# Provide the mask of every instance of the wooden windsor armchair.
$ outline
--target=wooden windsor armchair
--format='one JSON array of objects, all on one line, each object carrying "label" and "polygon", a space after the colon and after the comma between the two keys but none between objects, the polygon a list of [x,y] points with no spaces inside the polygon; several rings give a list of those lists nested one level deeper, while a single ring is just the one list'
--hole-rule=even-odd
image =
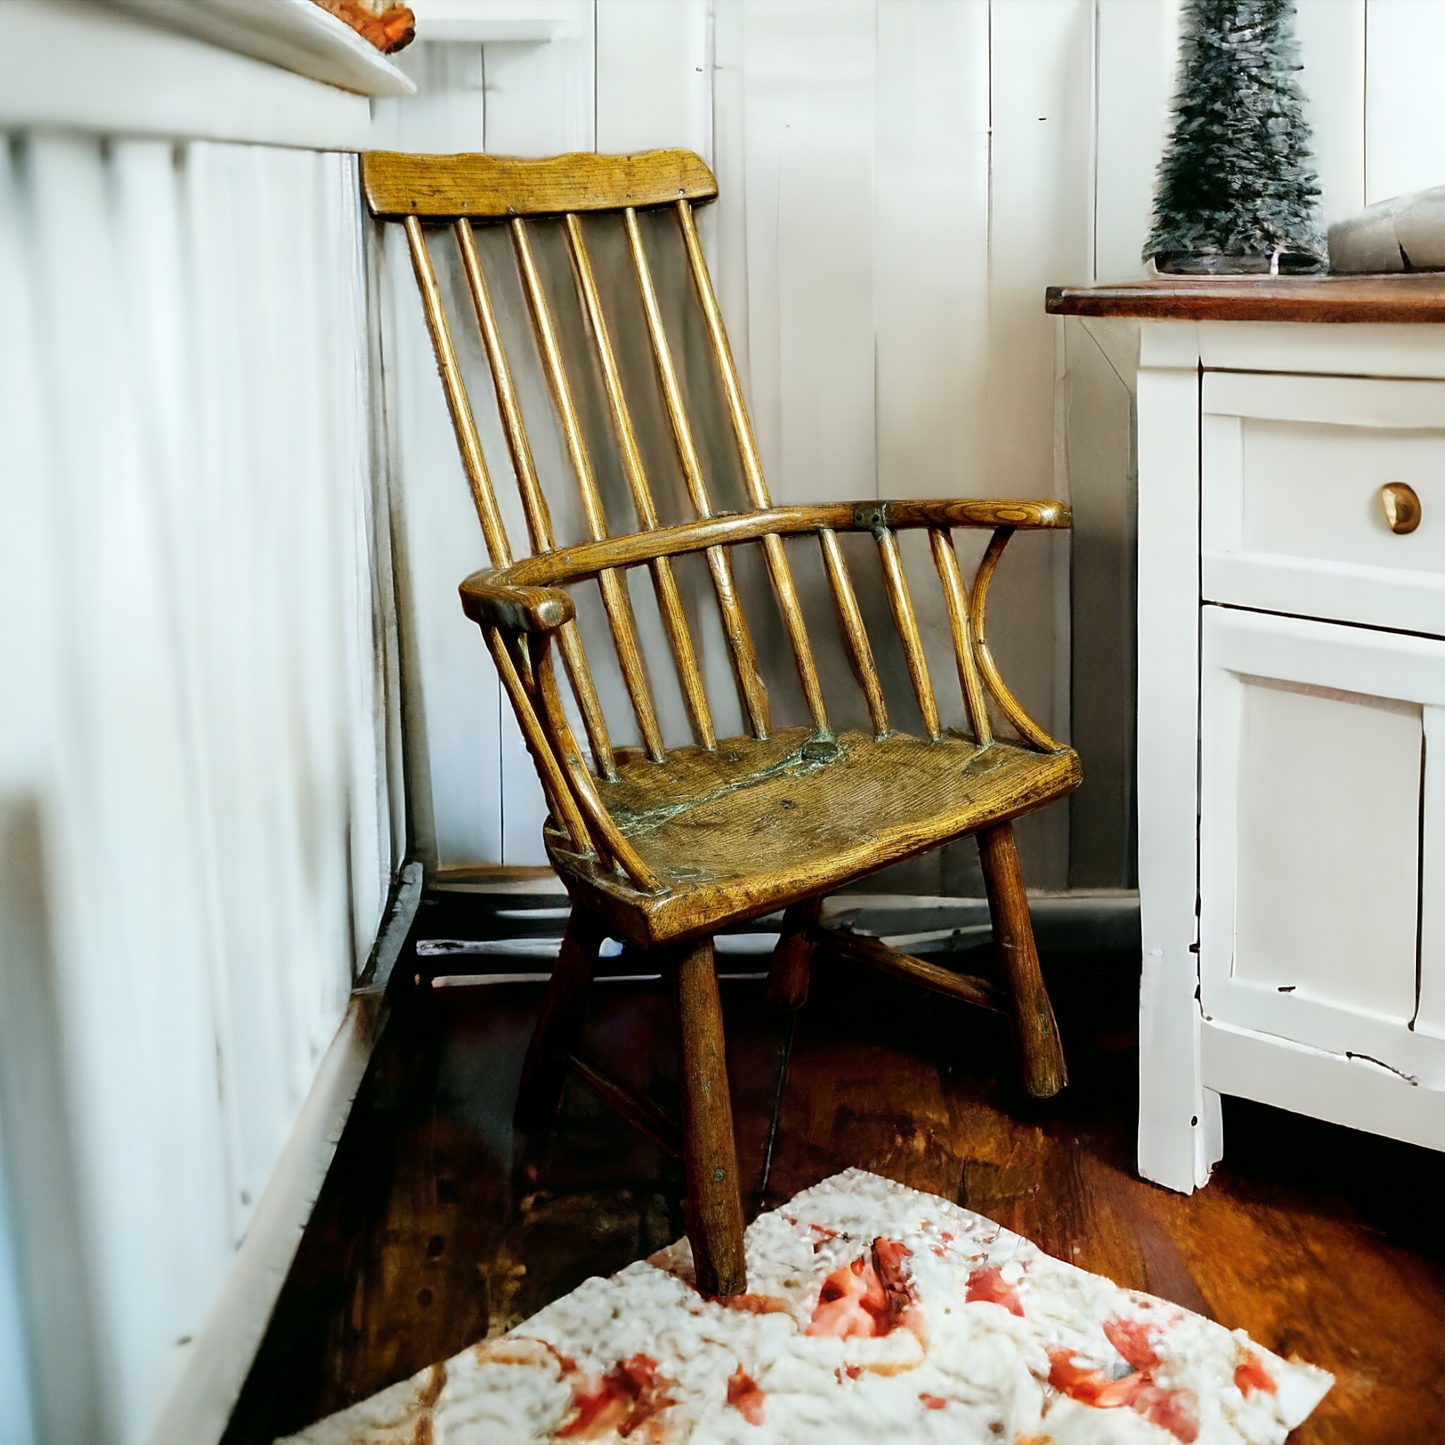
[{"label": "wooden windsor armchair", "polygon": [[[523,1129],[553,1121],[568,1070],[686,1163],[688,1227],[700,1290],[725,1296],[745,1290],[741,1210],[712,936],[721,927],[785,908],[768,987],[769,1002],[788,1009],[803,1004],[815,944],[1010,1018],[1026,1091],[1049,1097],[1067,1080],[1058,1034],[1039,968],[1010,819],[1067,793],[1080,782],[1078,758],[1033,723],[1002,681],[984,639],[985,598],[1006,543],[1018,528],[1067,528],[1069,509],[1054,501],[895,501],[773,507],[694,222],[693,205],[716,197],[716,181],[699,157],[682,150],[626,156],[571,155],[543,161],[372,153],[362,160],[363,189],[374,216],[404,224],[427,325],[492,566],[461,584],[462,606],[484,635],[547,796],[546,847],[574,906],[525,1065],[516,1118]],[[977,834],[1004,989],[818,923],[822,896],[860,876],[970,833]],[[576,1047],[599,945],[609,934],[661,953],[672,976],[681,1043],[682,1127]],[[619,215],[659,392],[694,519],[665,525],[653,494],[587,237],[600,212]],[[750,507],[719,514],[709,480],[720,460],[699,446],[639,216],[672,210],[688,276]],[[507,351],[474,226],[505,226],[522,295],[568,465],[580,489],[585,540],[558,545]],[[535,237],[542,226],[560,227],[636,529],[612,536],[549,292],[538,270]],[[492,484],[424,227],[447,225],[476,320],[532,553],[515,558]],[[784,537],[817,546],[847,656],[866,705],[870,730],[833,730]],[[760,548],[810,722],[775,731],[731,552],[751,543]],[[871,533],[924,737],[891,727],[880,677],[839,534]],[[896,533],[925,528],[950,630],[967,732],[943,727]],[[719,740],[675,563],[700,555],[726,647],[745,734]],[[643,567],[649,575],[693,738],[685,747],[664,744],[625,574]],[[641,749],[615,748],[584,649],[571,587],[595,582]],[[992,529],[971,587],[964,584],[952,529]],[[554,669],[561,654],[592,761],[573,732]],[[997,736],[989,699],[1018,737]]]}]

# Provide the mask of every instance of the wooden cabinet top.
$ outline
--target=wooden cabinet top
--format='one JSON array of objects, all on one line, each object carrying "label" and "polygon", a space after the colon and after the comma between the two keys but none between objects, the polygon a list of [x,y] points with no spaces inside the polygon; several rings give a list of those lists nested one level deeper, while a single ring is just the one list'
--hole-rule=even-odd
[{"label": "wooden cabinet top", "polygon": [[1050,314],[1176,320],[1307,322],[1338,323],[1445,323],[1445,273],[1413,273],[1400,275],[1206,278],[1166,277],[1095,287],[1048,287],[1045,308]]}]

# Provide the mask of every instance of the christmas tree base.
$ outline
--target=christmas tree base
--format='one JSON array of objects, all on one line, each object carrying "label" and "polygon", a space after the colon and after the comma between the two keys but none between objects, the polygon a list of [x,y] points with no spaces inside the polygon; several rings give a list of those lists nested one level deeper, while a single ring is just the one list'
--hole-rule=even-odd
[{"label": "christmas tree base", "polygon": [[[1152,256],[1156,269],[1163,274],[1214,276],[1251,276],[1272,274],[1273,254],[1230,255],[1221,253],[1165,252]],[[1281,275],[1297,275],[1319,273],[1327,270],[1326,261],[1310,252],[1285,250],[1279,253],[1277,273]]]}]

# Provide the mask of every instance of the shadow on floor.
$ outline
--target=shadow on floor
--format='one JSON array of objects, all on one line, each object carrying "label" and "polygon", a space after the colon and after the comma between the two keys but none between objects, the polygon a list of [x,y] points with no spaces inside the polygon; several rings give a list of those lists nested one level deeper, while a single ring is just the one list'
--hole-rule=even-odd
[{"label": "shadow on floor", "polygon": [[[1301,1445],[1405,1445],[1445,1437],[1445,1254],[1439,1222],[1445,1157],[1234,1100],[1226,1110],[1226,1159],[1209,1187],[1186,1199],[1138,1180],[1132,1165],[1137,1066],[1137,955],[1069,954],[1044,959],[1072,1070],[1071,1088],[1040,1105],[1017,1090],[1004,1021],[819,953],[809,1006],[793,1017],[768,1010],[759,979],[733,978],[722,983],[745,1204],[749,1217],[845,1166],[859,1165],[960,1202],[1030,1237],[1050,1252],[1248,1331],[1275,1351],[1300,1354],[1336,1372],[1339,1385],[1294,1438]],[[519,1321],[591,1274],[608,1274],[682,1233],[682,1168],[570,1081],[557,1128],[541,1136],[515,1137],[510,1119],[522,1057],[543,989],[531,983],[428,990],[402,988],[223,1445],[261,1445]],[[587,1048],[675,1113],[677,1090],[670,1005],[660,983],[605,982],[594,987]],[[956,955],[966,972],[989,972],[989,947]]]}]

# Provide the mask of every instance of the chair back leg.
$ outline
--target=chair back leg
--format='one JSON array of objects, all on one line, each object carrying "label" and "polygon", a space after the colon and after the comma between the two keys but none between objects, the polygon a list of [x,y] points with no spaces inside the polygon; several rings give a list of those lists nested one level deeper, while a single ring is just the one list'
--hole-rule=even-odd
[{"label": "chair back leg", "polygon": [[818,923],[822,902],[821,894],[787,907],[785,912],[779,940],[773,952],[766,995],[767,1002],[772,1007],[784,1010],[797,1010],[803,1006],[808,996],[811,957],[815,944],[813,931]]},{"label": "chair back leg", "polygon": [[730,1296],[746,1292],[742,1213],[720,999],[711,937],[680,946],[672,960],[674,993],[681,1049],[680,1070],[687,1193],[687,1224],[699,1292],[707,1295]]},{"label": "chair back leg", "polygon": [[1026,1092],[1033,1098],[1050,1098],[1067,1084],[1067,1071],[1055,1017],[1042,977],[1012,827],[1006,823],[982,830],[976,835],[989,905],[996,948],[1007,993],[1016,1052]]},{"label": "chair back leg", "polygon": [[536,1026],[525,1057],[514,1119],[517,1128],[524,1131],[546,1128],[554,1122],[559,1110],[567,1069],[566,1054],[573,1049],[584,1021],[586,996],[606,930],[601,920],[581,907],[574,905]]}]

